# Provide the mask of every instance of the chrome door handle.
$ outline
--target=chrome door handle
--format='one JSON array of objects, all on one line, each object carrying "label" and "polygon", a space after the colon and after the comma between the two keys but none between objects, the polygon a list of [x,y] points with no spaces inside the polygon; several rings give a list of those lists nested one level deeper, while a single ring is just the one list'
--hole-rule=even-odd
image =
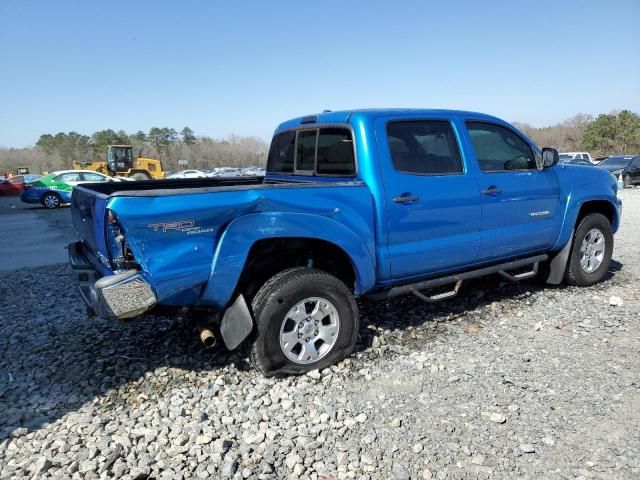
[{"label": "chrome door handle", "polygon": [[502,189],[499,188],[494,186],[491,186],[482,191],[482,194],[487,195],[494,195],[502,192]]},{"label": "chrome door handle", "polygon": [[404,195],[402,196],[394,197],[393,200],[394,203],[408,203],[415,202],[419,200],[419,197],[415,195]]}]

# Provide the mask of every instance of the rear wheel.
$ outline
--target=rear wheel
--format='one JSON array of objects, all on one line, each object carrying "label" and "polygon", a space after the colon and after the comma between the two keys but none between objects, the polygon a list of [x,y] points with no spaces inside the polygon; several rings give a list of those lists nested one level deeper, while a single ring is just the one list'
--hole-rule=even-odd
[{"label": "rear wheel", "polygon": [[150,178],[151,177],[147,174],[143,172],[138,172],[131,175],[131,177],[132,179],[137,180],[149,180]]},{"label": "rear wheel", "polygon": [[610,222],[604,215],[597,213],[591,213],[582,219],[575,233],[565,276],[566,283],[578,286],[590,286],[602,280],[607,272],[613,251],[613,235]]},{"label": "rear wheel", "polygon": [[265,375],[284,374],[299,374],[328,366],[341,360],[351,353],[356,343],[358,330],[358,311],[352,292],[337,278],[321,270],[304,268],[292,268],[276,274],[261,287],[253,299],[252,308],[256,324],[256,329],[249,345],[248,352],[252,364]]},{"label": "rear wheel", "polygon": [[62,204],[62,200],[60,196],[55,193],[49,192],[44,195],[41,199],[41,203],[45,208],[52,209],[58,208]]},{"label": "rear wheel", "polygon": [[629,174],[626,174],[623,178],[623,182],[624,188],[629,188],[632,186],[631,182],[631,178]]}]

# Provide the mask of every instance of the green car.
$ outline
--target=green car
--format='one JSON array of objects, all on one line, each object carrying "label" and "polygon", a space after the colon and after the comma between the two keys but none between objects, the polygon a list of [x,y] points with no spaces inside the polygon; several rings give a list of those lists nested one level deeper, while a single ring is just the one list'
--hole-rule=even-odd
[{"label": "green car", "polygon": [[82,183],[89,183],[115,181],[116,179],[100,173],[91,171],[73,170],[66,170],[53,172],[34,181],[25,184],[23,192],[21,195],[21,200],[26,203],[36,204],[40,203],[46,208],[52,209],[57,208],[64,204],[70,203],[72,191],[74,186]]}]

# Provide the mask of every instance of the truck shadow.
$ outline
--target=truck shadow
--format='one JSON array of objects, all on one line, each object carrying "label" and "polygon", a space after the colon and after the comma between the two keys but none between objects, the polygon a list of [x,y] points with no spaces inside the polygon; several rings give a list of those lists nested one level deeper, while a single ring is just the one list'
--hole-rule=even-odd
[{"label": "truck shadow", "polygon": [[[69,412],[82,410],[83,405],[93,402],[127,408],[136,406],[142,394],[150,398],[159,398],[178,384],[189,384],[203,390],[212,388],[208,380],[193,372],[227,369],[235,363],[235,371],[248,369],[243,355],[220,348],[214,352],[203,347],[192,327],[166,318],[150,318],[127,322],[118,322],[87,318],[81,299],[75,291],[68,266],[58,266],[27,270],[27,274],[16,275],[12,281],[0,282],[0,305],[5,316],[0,324],[0,441],[35,430],[59,419]],[[131,394],[131,389],[127,386],[135,386],[135,395]],[[16,303],[16,291],[21,295]],[[43,290],[43,284],[51,287]]]},{"label": "truck shadow", "polygon": [[[0,324],[0,400],[0,441],[35,430],[59,419],[69,412],[82,411],[84,405],[94,401],[114,408],[134,408],[143,396],[153,402],[174,388],[187,384],[204,392],[224,389],[224,382],[250,380],[259,373],[251,371],[245,356],[239,352],[227,352],[222,346],[215,351],[204,349],[192,326],[161,317],[125,322],[87,319],[80,299],[74,290],[68,266],[53,266],[29,270],[0,285],[0,304],[6,316]],[[527,282],[517,284],[506,283],[497,276],[467,283],[457,298],[436,304],[426,304],[411,295],[385,302],[361,302],[361,332],[357,351],[366,353],[375,351],[374,338],[382,332],[390,332],[385,341],[400,349],[422,348],[434,337],[448,335],[447,329],[437,328],[437,324],[463,318],[472,325],[479,318],[478,325],[499,320],[505,313],[504,308],[518,308],[507,300],[525,300],[544,288],[560,293],[564,287],[546,287]],[[610,267],[609,282],[623,266],[615,260]],[[233,374],[222,376],[196,374],[214,370]],[[16,292],[20,292],[21,302],[12,302]],[[502,310],[484,308],[495,302]],[[51,285],[49,289],[42,290],[42,285]]]},{"label": "truck shadow", "polygon": [[[519,304],[511,304],[508,300],[525,301],[540,292],[547,291],[549,295],[562,295],[562,290],[572,287],[548,285],[533,281],[509,282],[496,275],[466,281],[457,297],[451,299],[434,303],[427,303],[412,295],[408,295],[378,302],[364,300],[360,302],[360,312],[361,320],[359,341],[355,352],[370,352],[380,345],[382,336],[384,342],[392,345],[391,351],[402,351],[423,348],[424,344],[437,336],[446,335],[446,329],[439,328],[443,323],[460,321],[462,329],[469,334],[476,334],[483,324],[500,320],[506,316],[515,316],[514,321],[518,321]],[[592,288],[598,288],[614,280],[616,273],[623,269],[623,264],[613,259],[604,280]]]}]

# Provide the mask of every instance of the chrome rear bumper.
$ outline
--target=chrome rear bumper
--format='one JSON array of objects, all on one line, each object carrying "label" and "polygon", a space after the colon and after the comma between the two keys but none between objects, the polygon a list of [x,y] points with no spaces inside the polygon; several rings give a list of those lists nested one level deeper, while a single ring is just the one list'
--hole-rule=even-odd
[{"label": "chrome rear bumper", "polygon": [[137,270],[129,270],[117,274],[101,277],[83,252],[84,247],[81,242],[75,242],[68,245],[69,260],[82,297],[88,308],[96,315],[103,318],[116,319],[126,319],[135,317],[147,311],[157,303],[157,298],[151,287]]}]

